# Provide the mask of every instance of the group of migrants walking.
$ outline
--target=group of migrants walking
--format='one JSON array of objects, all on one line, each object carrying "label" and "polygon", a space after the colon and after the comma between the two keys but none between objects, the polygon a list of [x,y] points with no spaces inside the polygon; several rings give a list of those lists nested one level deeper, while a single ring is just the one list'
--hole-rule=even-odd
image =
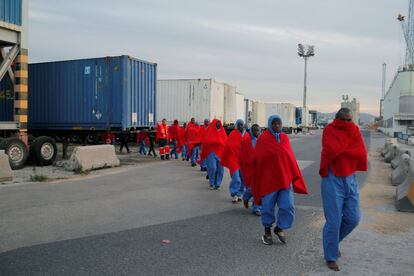
[{"label": "group of migrants walking", "polygon": [[[273,234],[282,244],[287,242],[285,230],[291,228],[295,219],[294,193],[308,194],[308,190],[289,140],[289,136],[282,132],[282,121],[280,116],[274,115],[268,118],[267,128],[262,132],[258,124],[253,124],[248,131],[242,119],[236,121],[234,128],[228,137],[220,119],[206,120],[200,127],[193,117],[191,121],[180,126],[176,119],[170,127],[163,119],[156,129],[156,140],[159,145],[159,153],[162,160],[173,158],[178,159],[180,153],[182,160],[190,161],[193,167],[200,165],[201,171],[206,171],[210,189],[217,190],[221,188],[225,166],[229,171],[231,178],[229,189],[231,200],[234,204],[243,202],[245,209],[250,207],[253,214],[260,216],[264,231],[262,242],[267,245],[273,244]],[[352,121],[352,112],[346,108],[341,108],[336,115],[336,119],[323,130],[320,172],[321,180],[321,192],[326,222],[323,229],[323,241],[324,255],[328,268],[339,272],[337,261],[340,257],[339,244],[358,225],[360,218],[358,186],[355,173],[367,170],[367,152],[360,130]],[[145,151],[145,136],[140,139],[140,152]],[[275,215],[275,206],[279,209]]]}]

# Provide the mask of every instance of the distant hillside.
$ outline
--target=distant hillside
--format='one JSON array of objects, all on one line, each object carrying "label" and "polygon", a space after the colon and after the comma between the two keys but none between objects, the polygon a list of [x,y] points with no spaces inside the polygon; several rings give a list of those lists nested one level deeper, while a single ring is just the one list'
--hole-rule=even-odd
[{"label": "distant hillside", "polygon": [[[360,117],[361,124],[367,124],[372,123],[374,122],[376,117],[368,113],[362,113],[361,112]],[[328,122],[334,119],[335,115],[335,111],[334,113],[319,113],[318,111],[318,117],[320,122]]]}]

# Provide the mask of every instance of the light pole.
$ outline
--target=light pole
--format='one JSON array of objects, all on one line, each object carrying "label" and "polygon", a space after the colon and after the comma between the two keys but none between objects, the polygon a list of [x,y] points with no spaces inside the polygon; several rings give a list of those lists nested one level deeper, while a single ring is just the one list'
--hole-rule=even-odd
[{"label": "light pole", "polygon": [[304,78],[304,87],[303,106],[303,112],[306,112],[306,108],[307,92],[307,64],[308,58],[309,58],[315,55],[314,52],[314,46],[312,45],[308,45],[298,44],[298,54],[299,56],[304,58],[305,65]]}]

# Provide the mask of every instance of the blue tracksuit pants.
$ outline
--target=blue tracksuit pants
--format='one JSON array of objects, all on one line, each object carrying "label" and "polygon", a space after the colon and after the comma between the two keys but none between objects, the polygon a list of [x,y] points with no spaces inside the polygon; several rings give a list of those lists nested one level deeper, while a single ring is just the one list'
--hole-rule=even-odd
[{"label": "blue tracksuit pants", "polygon": [[263,226],[270,229],[276,220],[275,217],[275,209],[276,203],[278,207],[277,222],[277,227],[284,230],[289,228],[293,225],[295,213],[294,206],[294,198],[292,185],[289,189],[281,190],[274,192],[262,197],[262,214],[261,218]]},{"label": "blue tracksuit pants", "polygon": [[335,177],[331,171],[329,171],[329,175],[322,179],[321,189],[323,205],[326,222],[323,231],[323,242],[325,261],[338,261],[339,243],[348,235],[349,235],[358,224],[361,216],[359,206],[359,191],[355,174],[348,177]]},{"label": "blue tracksuit pants", "polygon": [[176,159],[178,159],[177,146],[177,141],[175,140],[173,140],[172,145],[172,149],[170,155]]},{"label": "blue tracksuit pants", "polygon": [[229,189],[231,197],[238,196],[240,197],[243,196],[244,190],[244,183],[240,173],[240,170],[236,170],[231,177],[230,185]]},{"label": "blue tracksuit pants", "polygon": [[187,157],[187,147],[184,143],[184,145],[182,145],[182,151],[181,155],[182,159],[186,159]]},{"label": "blue tracksuit pants", "polygon": [[207,168],[207,159],[203,159],[201,162],[200,166],[201,168],[201,170],[206,170]]},{"label": "blue tracksuit pants", "polygon": [[145,140],[141,140],[143,141],[139,142],[139,153],[145,155],[147,154],[146,149],[146,145]]},{"label": "blue tracksuit pants", "polygon": [[224,168],[221,164],[220,159],[214,152],[212,152],[208,155],[207,162],[207,174],[208,172],[210,186],[213,187],[219,188],[221,185],[224,173]]},{"label": "blue tracksuit pants", "polygon": [[197,146],[192,149],[191,159],[191,163],[192,165],[196,165],[197,163],[198,158],[200,149],[200,146]]},{"label": "blue tracksuit pants", "polygon": [[[251,201],[249,200],[253,198],[252,192],[251,194],[251,189],[249,186],[245,191],[243,195],[243,200],[246,201]],[[252,214],[253,213],[254,213],[258,211],[262,212],[261,211],[261,207],[260,205],[256,205],[253,200]]]}]

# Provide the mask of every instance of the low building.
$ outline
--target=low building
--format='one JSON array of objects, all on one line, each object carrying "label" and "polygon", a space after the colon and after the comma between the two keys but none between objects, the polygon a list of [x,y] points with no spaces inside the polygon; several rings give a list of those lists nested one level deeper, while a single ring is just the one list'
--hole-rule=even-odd
[{"label": "low building", "polygon": [[389,136],[394,137],[401,135],[414,135],[414,65],[406,65],[400,67],[397,72],[392,83],[383,100],[382,120],[380,124],[380,130]]}]

